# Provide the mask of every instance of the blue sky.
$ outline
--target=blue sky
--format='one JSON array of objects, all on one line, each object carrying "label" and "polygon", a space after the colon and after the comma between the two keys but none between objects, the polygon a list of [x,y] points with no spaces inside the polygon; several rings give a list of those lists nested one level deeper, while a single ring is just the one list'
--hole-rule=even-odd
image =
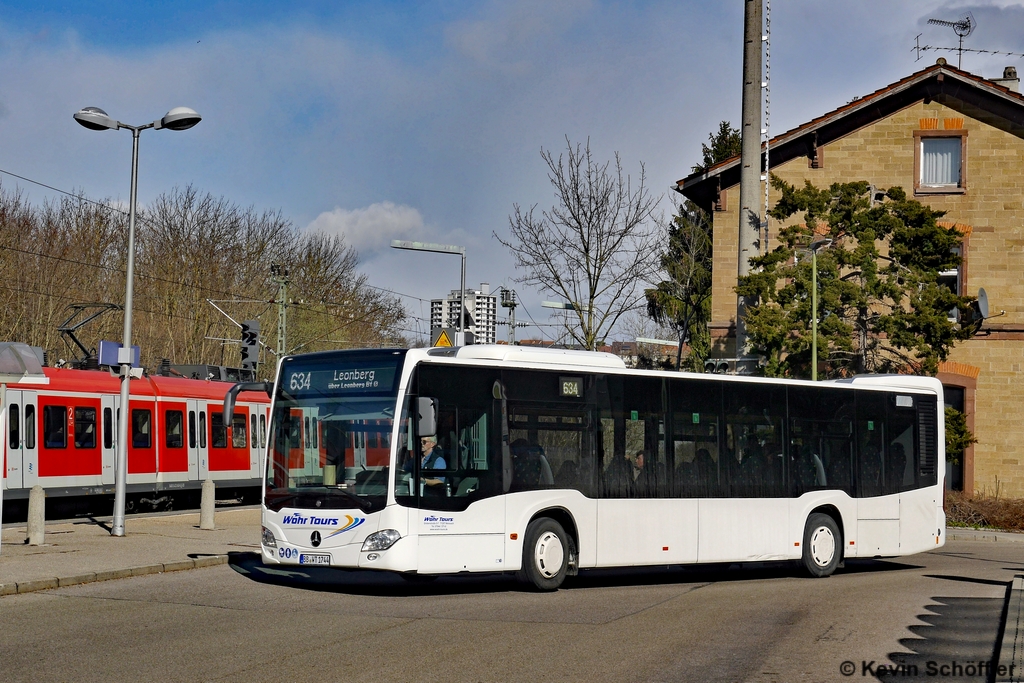
[{"label": "blue sky", "polygon": [[[127,200],[131,143],[127,132],[90,133],[70,118],[81,106],[100,106],[122,121],[139,124],[158,118],[173,106],[188,105],[205,116],[201,125],[184,133],[146,131],[140,145],[140,202],[185,183],[258,209],[279,209],[299,227],[341,231],[359,251],[371,284],[428,299],[458,287],[458,259],[389,250],[390,238],[454,243],[468,247],[468,283],[514,284],[512,261],[492,237],[492,230],[504,234],[513,203],[550,205],[552,195],[538,151],[588,139],[601,159],[618,152],[634,177],[643,161],[652,190],[661,196],[699,157],[700,145],[720,120],[739,120],[742,2],[611,2],[568,0],[561,2],[212,2],[0,3],[0,169],[94,197]],[[918,32],[931,45],[954,45],[952,30],[925,25],[929,17],[954,19],[970,10],[979,24],[966,46],[1023,52],[1024,5],[1018,2],[829,2],[792,0],[772,3],[772,133],[785,130],[933,63],[939,53],[926,53],[918,63],[911,49]],[[1009,63],[1024,69],[1020,58],[966,56],[963,67],[991,78]],[[548,317],[538,303],[551,295],[516,287],[536,320]],[[46,190],[3,176],[4,187],[21,186],[34,202],[46,198]],[[412,316],[426,315],[430,307],[414,297],[404,299]]]}]

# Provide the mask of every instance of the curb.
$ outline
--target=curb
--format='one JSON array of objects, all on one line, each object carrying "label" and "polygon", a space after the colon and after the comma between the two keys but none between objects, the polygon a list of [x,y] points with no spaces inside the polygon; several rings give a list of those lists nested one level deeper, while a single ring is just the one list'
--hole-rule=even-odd
[{"label": "curb", "polygon": [[1024,534],[1010,532],[992,531],[986,531],[963,529],[955,530],[947,529],[946,541],[978,541],[991,542],[1014,543],[1020,543],[1024,542]]},{"label": "curb", "polygon": [[230,561],[228,555],[210,555],[196,558],[135,567],[87,573],[62,577],[35,579],[13,583],[0,584],[0,596],[28,593],[62,587],[152,574],[182,571],[226,564]]},{"label": "curb", "polygon": [[1008,594],[1005,624],[994,679],[997,683],[1020,682],[1024,676],[1024,627],[1024,575],[1018,575],[1014,578]]}]

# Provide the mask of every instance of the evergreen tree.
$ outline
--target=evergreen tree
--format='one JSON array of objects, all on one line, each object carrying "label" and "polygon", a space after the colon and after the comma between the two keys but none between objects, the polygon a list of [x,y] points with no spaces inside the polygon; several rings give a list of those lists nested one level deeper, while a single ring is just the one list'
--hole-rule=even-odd
[{"label": "evergreen tree", "polygon": [[[648,314],[655,322],[675,331],[678,341],[675,368],[701,372],[711,347],[710,333],[709,329],[713,262],[713,222],[711,216],[688,199],[679,208],[667,230],[668,243],[660,258],[661,269],[667,277],[654,288],[645,290]],[[739,154],[741,149],[741,134],[727,121],[721,121],[717,132],[709,133],[709,144],[702,144],[702,163],[691,167],[694,173],[704,172],[713,165]],[[681,359],[684,343],[690,348],[684,365]]]},{"label": "evergreen tree", "polygon": [[668,231],[668,246],[659,259],[668,279],[662,281],[654,288],[645,290],[648,314],[655,322],[674,331],[678,340],[675,368],[681,369],[681,356],[684,343],[689,345],[686,369],[701,372],[711,346],[708,326],[712,286],[712,225],[710,216],[690,201],[686,201],[673,219]]},{"label": "evergreen tree", "polygon": [[836,184],[821,190],[807,182],[801,189],[772,176],[771,183],[781,196],[769,214],[781,223],[802,212],[804,222],[787,226],[779,234],[780,245],[766,255],[750,259],[754,272],[740,279],[737,292],[759,302],[748,310],[747,329],[752,348],[766,359],[765,373],[770,376],[808,377],[811,359],[811,259],[807,248],[813,238],[831,238],[831,245],[818,252],[818,359],[823,377],[839,377],[862,373],[908,372],[934,374],[955,343],[971,337],[975,329],[971,298],[960,296],[938,282],[938,272],[958,268],[961,259],[955,250],[961,240],[959,233],[936,222],[944,214],[907,197],[901,187],[889,188],[882,201],[874,201],[866,182]]}]

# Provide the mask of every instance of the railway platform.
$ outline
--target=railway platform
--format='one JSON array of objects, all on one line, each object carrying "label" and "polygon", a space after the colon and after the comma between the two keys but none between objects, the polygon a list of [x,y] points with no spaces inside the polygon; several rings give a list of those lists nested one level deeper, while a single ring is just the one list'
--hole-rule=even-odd
[{"label": "railway platform", "polygon": [[6,525],[2,530],[0,552],[0,597],[72,585],[164,572],[186,570],[227,563],[229,552],[259,552],[260,510],[257,505],[241,508],[217,509],[214,530],[200,530],[198,511],[127,517],[125,537],[110,537],[110,518],[95,517],[46,523],[45,544],[33,547],[26,543],[28,529],[23,525]]}]

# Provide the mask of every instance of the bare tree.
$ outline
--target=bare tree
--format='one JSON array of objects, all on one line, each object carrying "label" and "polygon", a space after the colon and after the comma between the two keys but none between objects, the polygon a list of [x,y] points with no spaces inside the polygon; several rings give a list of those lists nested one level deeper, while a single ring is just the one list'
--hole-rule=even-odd
[{"label": "bare tree", "polygon": [[[358,254],[340,238],[299,230],[277,211],[262,211],[239,206],[188,186],[160,196],[138,212],[133,341],[141,347],[143,364],[154,368],[163,357],[181,363],[237,365],[239,330],[206,301],[218,299],[236,320],[259,319],[266,338],[275,336],[278,317],[273,301],[277,291],[270,277],[270,263],[287,263],[291,272],[288,341],[289,349],[307,351],[356,346],[404,345],[399,328],[406,314],[398,298],[368,286],[366,276],[358,272]],[[19,193],[0,189],[0,266],[7,277],[0,289],[0,324],[5,338],[41,346],[56,359],[76,351],[61,340],[56,329],[69,313],[69,304],[84,302],[123,303],[128,218],[123,211],[111,205],[69,195],[34,207]],[[98,339],[120,339],[123,316],[116,312],[98,318],[77,334],[86,347],[95,348]]]},{"label": "bare tree", "polygon": [[642,162],[636,188],[624,172],[619,155],[615,154],[614,162],[595,162],[588,141],[585,147],[572,143],[566,137],[567,151],[556,158],[550,151],[542,149],[541,155],[548,167],[548,178],[555,190],[555,205],[538,213],[536,204],[524,211],[517,203],[509,219],[511,236],[507,241],[494,233],[495,238],[511,252],[517,268],[525,272],[518,282],[534,286],[572,304],[574,308],[564,318],[565,329],[575,342],[590,350],[597,348],[624,314],[639,307],[644,300],[643,286],[659,268],[657,223],[651,217],[658,200],[649,193]]}]

